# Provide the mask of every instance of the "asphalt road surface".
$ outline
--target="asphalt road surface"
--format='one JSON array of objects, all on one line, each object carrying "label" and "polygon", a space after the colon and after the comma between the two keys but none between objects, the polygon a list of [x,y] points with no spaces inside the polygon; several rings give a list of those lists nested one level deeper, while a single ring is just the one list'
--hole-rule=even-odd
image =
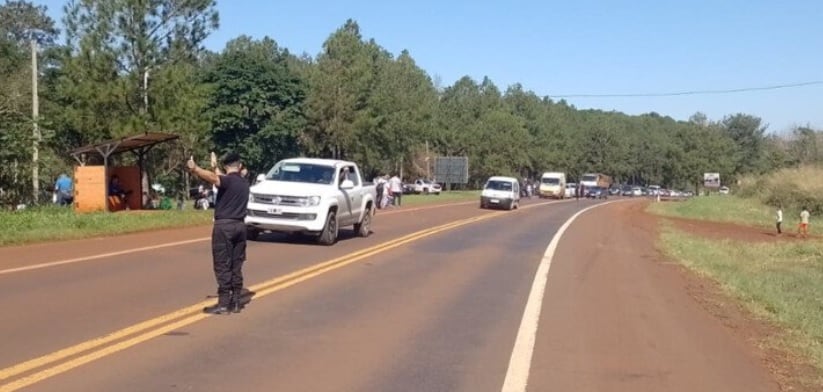
[{"label": "asphalt road surface", "polygon": [[[379,211],[370,238],[345,237],[331,248],[269,234],[248,245],[245,284],[253,294],[243,313],[211,317],[200,312],[215,291],[207,227],[0,249],[0,294],[4,307],[0,321],[0,391],[453,391],[571,391],[773,391],[777,387],[748,346],[701,309],[680,287],[676,272],[655,260],[652,234],[631,223],[639,202],[548,201],[532,200],[516,211],[479,210],[476,203]],[[594,205],[569,225],[564,224],[580,211]],[[562,226],[568,230],[550,245]]]}]

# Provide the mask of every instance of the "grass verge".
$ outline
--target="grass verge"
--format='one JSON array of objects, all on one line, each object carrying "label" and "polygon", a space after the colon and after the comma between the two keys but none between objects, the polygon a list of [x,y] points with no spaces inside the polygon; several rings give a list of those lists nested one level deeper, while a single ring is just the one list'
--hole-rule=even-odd
[{"label": "grass verge", "polygon": [[426,195],[418,194],[402,195],[402,206],[418,206],[438,204],[449,203],[453,203],[473,201],[475,200],[479,202],[480,191],[444,191],[439,195]]},{"label": "grass verge", "polygon": [[213,216],[212,211],[184,210],[130,211],[131,212],[77,214],[69,208],[44,207],[29,209],[17,212],[0,212],[0,221],[4,222],[0,230],[0,246],[19,245],[31,243],[85,238],[104,235],[114,235],[149,230],[175,228],[211,224]]},{"label": "grass verge", "polygon": [[[696,219],[740,224],[761,227],[773,227],[775,211],[755,200],[726,195],[724,196],[704,196],[694,197],[682,202],[671,202],[651,203],[647,211],[663,216],[691,219]],[[799,211],[795,212],[784,210],[784,222],[791,222],[792,217],[799,216]]]},{"label": "grass verge", "polygon": [[776,342],[781,347],[802,355],[818,370],[819,379],[802,381],[815,383],[823,381],[823,284],[823,241],[815,240],[791,242],[748,243],[727,240],[723,241],[695,236],[666,225],[661,235],[661,240],[665,253],[699,274],[718,282],[725,292],[741,301],[753,313],[782,327],[786,332],[782,341]]},{"label": "grass verge", "polygon": [[[116,235],[150,230],[178,228],[212,224],[213,210],[203,211],[190,209],[181,211],[173,210],[138,211],[111,213],[99,213],[77,214],[70,208],[49,207],[32,208],[16,212],[0,211],[0,246],[19,245],[42,242],[88,238],[103,235]],[[436,195],[409,195],[403,197],[403,206],[419,206],[446,203],[454,203],[475,200],[479,195],[479,191],[451,191]]]}]

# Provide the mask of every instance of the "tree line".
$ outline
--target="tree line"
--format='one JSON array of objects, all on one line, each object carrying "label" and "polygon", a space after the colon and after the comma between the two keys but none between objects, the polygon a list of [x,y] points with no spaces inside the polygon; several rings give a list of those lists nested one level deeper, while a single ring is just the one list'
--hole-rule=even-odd
[{"label": "tree line", "polygon": [[[476,187],[491,175],[535,176],[544,171],[564,171],[573,179],[586,172],[605,172],[621,182],[691,188],[700,182],[704,172],[720,172],[724,181],[789,166],[821,161],[820,132],[805,126],[783,136],[771,135],[757,115],[736,112],[714,122],[698,112],[685,122],[655,113],[636,115],[576,108],[565,101],[540,96],[518,84],[501,89],[488,78],[476,80],[466,76],[445,87],[419,67],[408,50],[393,55],[374,40],[364,38],[356,21],[350,19],[330,34],[317,55],[294,54],[271,38],[236,37],[217,53],[204,48],[204,40],[220,26],[215,0],[67,0],[60,24],[48,17],[44,6],[25,0],[5,0],[0,11],[0,204],[45,200],[55,177],[77,163],[66,152],[73,148],[100,141],[145,132],[168,132],[181,136],[177,143],[159,146],[149,155],[148,176],[172,189],[182,190],[188,185],[182,165],[187,156],[207,157],[208,151],[238,151],[253,173],[266,172],[277,160],[300,155],[346,159],[358,162],[368,177],[402,170],[407,179],[431,175],[436,156],[468,156],[470,172],[469,187]],[[37,53],[39,116],[32,115],[32,49]],[[117,158],[127,165],[133,157],[125,154]]]}]

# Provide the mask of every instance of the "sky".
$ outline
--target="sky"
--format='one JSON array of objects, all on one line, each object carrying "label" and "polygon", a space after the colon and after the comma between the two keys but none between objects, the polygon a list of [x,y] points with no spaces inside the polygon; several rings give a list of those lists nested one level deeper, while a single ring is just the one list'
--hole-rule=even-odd
[{"label": "sky", "polygon": [[[242,34],[257,38],[268,36],[293,53],[318,55],[326,38],[350,18],[357,22],[365,39],[372,39],[396,56],[406,48],[418,64],[445,87],[466,75],[478,81],[487,76],[503,91],[515,82],[539,95],[564,100],[582,110],[590,108],[636,114],[655,112],[683,121],[699,110],[711,120],[720,120],[727,115],[743,113],[760,117],[769,132],[786,132],[799,125],[823,130],[823,33],[818,26],[823,17],[823,0],[788,0],[783,2],[760,0],[600,0],[554,1],[418,0],[413,2],[371,1],[317,1],[217,0],[221,27],[209,36],[205,47],[220,51],[228,41]],[[806,82],[820,83],[800,87],[719,94],[699,94],[647,97],[564,97],[570,95],[654,94],[767,87]],[[59,21],[64,0],[34,0],[49,7],[50,14]]]}]

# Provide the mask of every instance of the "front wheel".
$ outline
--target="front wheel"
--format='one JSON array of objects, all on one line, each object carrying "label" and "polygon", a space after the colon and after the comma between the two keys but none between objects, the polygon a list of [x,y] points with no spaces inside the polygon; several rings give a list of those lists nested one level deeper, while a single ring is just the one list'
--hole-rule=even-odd
[{"label": "front wheel", "polygon": [[327,245],[332,245],[337,242],[338,232],[338,223],[335,211],[332,210],[328,212],[326,223],[323,230],[319,236],[317,240],[320,244]]},{"label": "front wheel", "polygon": [[371,226],[371,221],[373,213],[373,209],[370,207],[368,207],[365,213],[361,222],[354,225],[354,230],[358,236],[363,237],[368,237],[371,233],[370,224]]}]

